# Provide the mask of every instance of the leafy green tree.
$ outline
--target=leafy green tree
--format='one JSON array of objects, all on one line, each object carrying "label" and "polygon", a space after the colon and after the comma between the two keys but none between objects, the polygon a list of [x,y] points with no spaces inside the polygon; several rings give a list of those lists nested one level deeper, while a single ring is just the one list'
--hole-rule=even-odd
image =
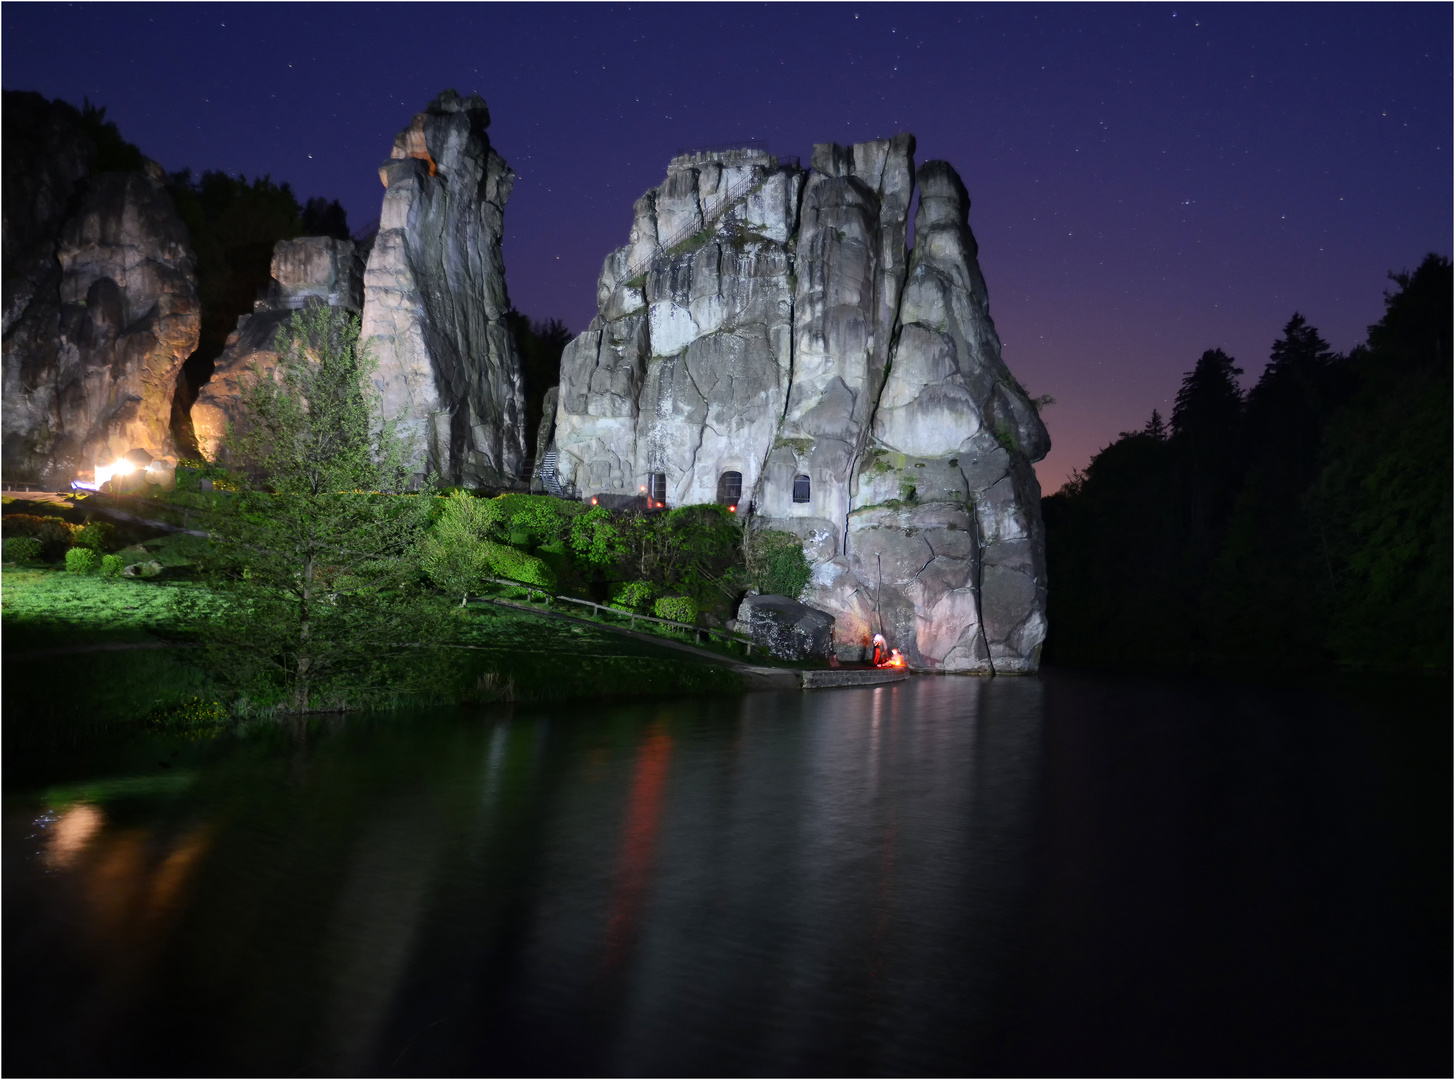
[{"label": "leafy green tree", "polygon": [[749,580],[761,593],[786,596],[796,600],[809,583],[812,571],[803,552],[802,540],[793,534],[775,530],[755,530],[750,533],[744,548],[745,563]]},{"label": "leafy green tree", "polygon": [[571,521],[569,539],[572,549],[578,558],[590,567],[600,571],[615,568],[631,554],[630,540],[624,525],[625,519],[604,507],[596,506]]},{"label": "leafy green tree", "polygon": [[492,568],[487,538],[490,525],[489,503],[457,490],[446,499],[439,518],[424,539],[421,550],[423,567],[435,584],[450,594],[461,595],[461,607],[466,604],[470,592],[478,589],[483,579],[490,574]]},{"label": "leafy green tree", "polygon": [[241,491],[218,495],[207,527],[211,537],[210,570],[224,602],[215,610],[192,608],[216,670],[246,688],[283,693],[292,711],[421,686],[429,677],[421,648],[437,644],[446,626],[439,603],[419,584],[418,544],[426,527],[430,500],[406,493],[409,477],[404,446],[381,416],[372,383],[373,357],[359,345],[359,320],[334,309],[315,307],[301,310],[279,334],[279,364],[272,379],[257,371],[243,394],[244,422],[229,434],[230,459],[242,465]]}]

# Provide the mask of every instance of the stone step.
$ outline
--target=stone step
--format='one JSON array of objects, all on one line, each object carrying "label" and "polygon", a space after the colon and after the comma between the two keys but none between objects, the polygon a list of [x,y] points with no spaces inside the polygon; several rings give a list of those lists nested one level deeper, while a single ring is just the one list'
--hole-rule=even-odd
[{"label": "stone step", "polygon": [[902,668],[870,669],[825,669],[799,672],[802,689],[810,689],[878,685],[906,681],[912,673]]}]

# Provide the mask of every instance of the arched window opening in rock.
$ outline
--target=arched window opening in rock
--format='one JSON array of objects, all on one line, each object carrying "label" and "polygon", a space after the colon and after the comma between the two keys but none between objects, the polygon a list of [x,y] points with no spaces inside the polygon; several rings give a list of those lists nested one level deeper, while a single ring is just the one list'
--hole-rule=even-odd
[{"label": "arched window opening in rock", "polygon": [[735,506],[740,502],[742,487],[742,473],[735,471],[724,471],[719,478],[717,492],[717,501],[720,505]]},{"label": "arched window opening in rock", "polygon": [[649,479],[649,500],[652,506],[664,505],[667,492],[667,479],[665,473],[651,473]]},{"label": "arched window opening in rock", "polygon": [[807,503],[811,501],[811,484],[810,477],[804,474],[800,474],[794,477],[792,498],[794,503]]}]

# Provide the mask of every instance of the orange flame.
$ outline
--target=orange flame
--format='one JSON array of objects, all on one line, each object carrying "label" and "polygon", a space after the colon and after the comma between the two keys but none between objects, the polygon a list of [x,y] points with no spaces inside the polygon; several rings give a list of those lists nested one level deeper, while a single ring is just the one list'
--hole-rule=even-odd
[{"label": "orange flame", "polygon": [[902,668],[906,666],[906,662],[897,648],[891,650],[887,659],[877,665],[879,668]]}]

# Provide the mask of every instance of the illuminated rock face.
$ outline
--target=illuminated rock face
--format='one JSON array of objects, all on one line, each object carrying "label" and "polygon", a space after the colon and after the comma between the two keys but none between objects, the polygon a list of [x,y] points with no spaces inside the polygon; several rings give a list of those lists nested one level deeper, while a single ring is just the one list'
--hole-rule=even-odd
[{"label": "illuminated rock face", "polygon": [[138,448],[153,458],[176,460],[169,423],[178,374],[199,340],[200,320],[193,257],[185,228],[163,186],[160,166],[147,161],[145,172],[91,174],[96,149],[80,131],[75,110],[32,94],[5,94],[4,255],[4,466],[6,479],[64,487],[78,475]]},{"label": "illuminated rock face", "polygon": [[269,374],[277,364],[276,337],[295,311],[307,304],[322,304],[358,314],[362,305],[363,266],[352,241],[325,237],[305,237],[276,243],[271,264],[271,281],[266,298],[256,302],[254,312],[241,317],[216,362],[211,379],[200,388],[189,413],[198,448],[209,461],[225,456],[223,440],[229,425],[242,422],[241,393],[256,369]]},{"label": "illuminated rock face", "polygon": [[501,247],[504,209],[516,177],[488,140],[489,113],[479,96],[461,100],[452,90],[441,95],[402,132],[379,174],[386,188],[379,229],[364,277],[363,334],[380,361],[376,377],[385,416],[399,421],[399,431],[411,447],[416,475],[437,473],[451,483],[496,486],[518,478],[524,464],[524,400],[520,361],[503,317],[509,309]]},{"label": "illuminated rock face", "polygon": [[[1049,438],[1026,394],[1004,366],[968,221],[969,200],[954,169],[940,161],[914,171],[911,135],[848,146],[820,144],[806,172],[751,150],[674,158],[664,183],[637,201],[629,243],[606,258],[598,289],[599,315],[564,354],[553,437],[559,478],[586,496],[628,494],[664,483],[668,506],[716,500],[724,474],[737,473],[753,526],[791,531],[800,537],[815,574],[802,599],[835,615],[835,645],[841,659],[862,659],[878,631],[917,668],[980,673],[1035,671],[1045,633],[1045,566],[1038,486],[1031,465],[1049,450]],[[907,247],[908,211],[917,185],[920,195],[913,251]]]}]

